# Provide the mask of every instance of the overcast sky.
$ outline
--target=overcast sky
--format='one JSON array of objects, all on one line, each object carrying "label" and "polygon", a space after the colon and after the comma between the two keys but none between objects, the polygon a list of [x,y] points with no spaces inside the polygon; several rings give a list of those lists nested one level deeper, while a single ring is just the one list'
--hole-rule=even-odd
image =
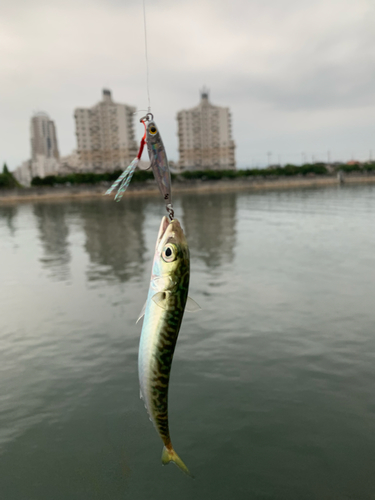
[{"label": "overcast sky", "polygon": [[[237,164],[241,167],[265,164],[270,151],[272,162],[301,162],[303,152],[307,159],[325,160],[329,150],[333,160],[368,159],[371,149],[375,159],[375,1],[365,0],[146,0],[151,105],[170,159],[178,160],[176,114],[178,110],[195,106],[199,101],[199,89],[205,84],[209,89],[212,104],[231,107]],[[0,161],[6,161],[12,170],[30,156],[29,121],[33,112],[43,110],[56,122],[60,155],[68,155],[76,146],[73,113],[75,107],[90,107],[100,100],[103,87],[111,89],[114,100],[147,109],[146,74],[142,0],[1,0],[0,10]],[[142,127],[136,124],[136,137],[142,137]]]}]

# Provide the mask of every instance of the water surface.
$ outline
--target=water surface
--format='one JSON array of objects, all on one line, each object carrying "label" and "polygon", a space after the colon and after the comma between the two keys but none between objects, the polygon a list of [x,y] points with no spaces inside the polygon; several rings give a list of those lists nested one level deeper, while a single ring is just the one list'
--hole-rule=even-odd
[{"label": "water surface", "polygon": [[141,325],[134,325],[147,294],[154,245],[164,205],[156,198],[125,198],[119,204],[104,200],[0,206],[1,279],[0,284],[1,389],[0,394],[0,497],[6,500],[165,499],[283,499],[375,499],[375,318],[374,295],[375,273],[375,186],[345,187],[270,192],[185,195],[177,197],[175,210],[186,233],[191,253],[191,295],[204,310],[184,318],[172,370],[170,393],[170,424],[174,447],[197,478],[190,480],[172,465],[162,468],[160,460],[162,446],[140,400],[137,376],[137,353]]}]

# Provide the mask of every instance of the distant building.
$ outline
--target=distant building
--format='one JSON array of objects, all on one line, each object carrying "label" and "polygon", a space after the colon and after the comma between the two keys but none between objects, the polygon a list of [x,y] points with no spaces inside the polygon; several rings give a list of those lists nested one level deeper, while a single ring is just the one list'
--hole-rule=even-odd
[{"label": "distant building", "polygon": [[16,179],[21,185],[26,186],[30,186],[33,175],[32,174],[32,164],[31,160],[26,160],[19,166],[14,170],[13,174]]},{"label": "distant building", "polygon": [[38,112],[30,119],[31,160],[24,161],[20,166],[15,169],[14,174],[16,178],[22,185],[29,186],[33,177],[39,177],[43,178],[50,175],[57,175],[59,167],[60,161],[55,124],[45,112]]},{"label": "distant building", "polygon": [[59,153],[55,125],[46,113],[42,112],[37,112],[31,119],[30,130],[32,161],[36,162],[39,156],[43,156],[46,158],[54,158],[55,160],[59,160]]},{"label": "distant building", "polygon": [[212,105],[209,101],[209,95],[208,90],[204,89],[201,92],[201,102],[196,107],[178,112],[177,116],[178,126],[179,150],[179,169],[200,170],[208,169],[212,170],[235,169],[235,145],[232,138],[231,121],[231,116],[229,108],[216,106]]},{"label": "distant building", "polygon": [[351,161],[347,161],[346,164],[349,165],[359,165],[362,163],[356,160],[349,160]]},{"label": "distant building", "polygon": [[65,175],[73,173],[79,173],[83,171],[78,153],[75,149],[71,154],[60,158],[60,163],[58,173],[60,175]]},{"label": "distant building", "polygon": [[74,113],[77,139],[77,150],[82,171],[101,172],[126,168],[137,154],[137,145],[134,139],[134,114],[137,108],[127,105],[113,102],[110,90],[103,89],[103,100],[91,108],[77,108]]},{"label": "distant building", "polygon": [[31,149],[31,163],[32,177],[38,176],[42,178],[51,175],[56,175],[59,167],[59,154],[55,124],[54,123],[45,112],[37,112],[31,119],[30,127]]}]

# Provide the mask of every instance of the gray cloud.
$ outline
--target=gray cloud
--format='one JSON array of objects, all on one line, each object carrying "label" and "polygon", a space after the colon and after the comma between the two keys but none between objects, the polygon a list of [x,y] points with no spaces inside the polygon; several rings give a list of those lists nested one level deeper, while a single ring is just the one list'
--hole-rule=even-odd
[{"label": "gray cloud", "polygon": [[[264,158],[268,149],[296,159],[302,150],[325,150],[332,145],[339,155],[349,154],[346,148],[355,150],[363,156],[372,146],[375,133],[374,115],[375,79],[375,14],[373,3],[368,0],[319,0],[315,2],[304,0],[223,1],[203,0],[146,0],[149,51],[151,103],[171,158],[177,159],[176,111],[198,104],[198,90],[204,83],[210,88],[212,101],[219,105],[228,106],[232,109],[238,162],[242,165],[250,164],[252,158]],[[56,121],[61,154],[68,154],[75,146],[73,111],[76,106],[90,106],[99,100],[102,86],[113,90],[115,100],[128,103],[143,109],[147,106],[142,1],[92,0],[34,1],[4,0],[0,9],[0,130],[2,158],[13,168],[29,155],[29,119],[33,110],[44,109]]]}]

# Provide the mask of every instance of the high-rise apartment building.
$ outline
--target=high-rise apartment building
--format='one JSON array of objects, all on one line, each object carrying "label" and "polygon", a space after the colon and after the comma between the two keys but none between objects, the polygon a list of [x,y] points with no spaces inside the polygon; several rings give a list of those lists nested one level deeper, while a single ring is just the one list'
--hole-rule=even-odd
[{"label": "high-rise apartment building", "polygon": [[23,162],[20,166],[16,168],[14,174],[18,181],[25,186],[29,186],[33,177],[38,177],[43,178],[50,175],[56,175],[58,172],[60,161],[55,124],[45,112],[39,112],[33,115],[30,122],[31,158],[31,159]]},{"label": "high-rise apartment building", "polygon": [[30,127],[31,147],[31,173],[32,177],[44,177],[57,174],[59,166],[59,154],[55,124],[45,112],[37,112],[31,119]]},{"label": "high-rise apartment building", "polygon": [[39,155],[47,158],[54,158],[55,160],[59,160],[59,153],[55,125],[46,113],[42,112],[38,112],[31,118],[30,129],[31,144],[32,162],[37,161]]},{"label": "high-rise apartment building", "polygon": [[231,116],[229,108],[216,106],[212,105],[209,101],[209,95],[208,90],[204,89],[201,92],[201,102],[196,107],[178,112],[177,116],[178,126],[179,150],[179,167],[184,169],[197,170],[201,170],[208,169],[212,170],[225,169],[235,169],[235,145],[232,139],[231,122]]},{"label": "high-rise apartment building", "polygon": [[113,102],[110,90],[104,89],[102,101],[90,108],[77,108],[74,113],[77,139],[77,151],[79,156],[81,169],[85,171],[100,172],[126,168],[137,154],[137,145],[134,139],[134,113],[137,108],[127,105]]}]

